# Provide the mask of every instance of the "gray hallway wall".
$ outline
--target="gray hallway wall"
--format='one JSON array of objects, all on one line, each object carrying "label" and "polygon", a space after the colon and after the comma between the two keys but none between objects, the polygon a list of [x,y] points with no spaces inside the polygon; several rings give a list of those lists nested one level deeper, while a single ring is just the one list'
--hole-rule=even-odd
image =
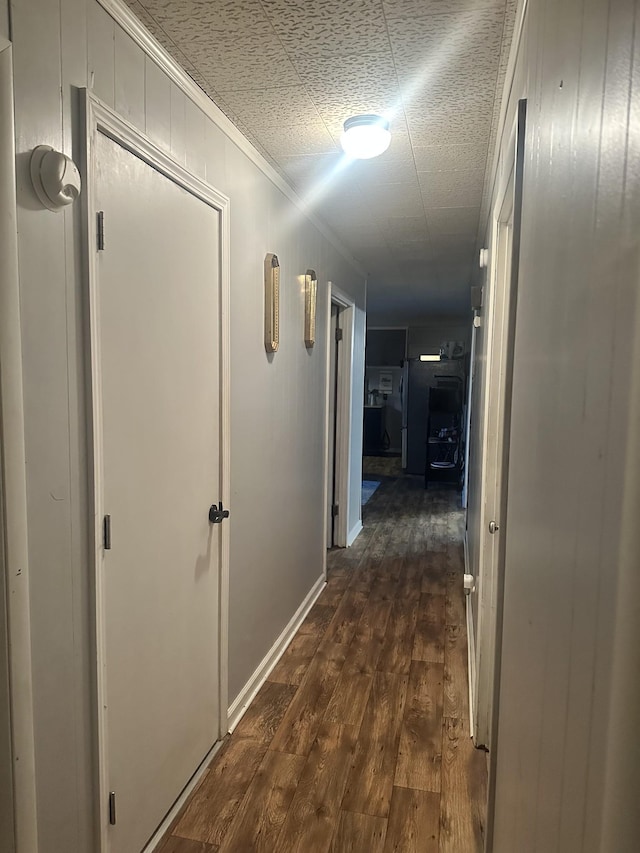
[{"label": "gray hallway wall", "polygon": [[[640,711],[637,687],[640,634],[636,590],[640,553],[637,535],[638,499],[637,343],[640,338],[639,301],[640,137],[638,114],[640,78],[639,8],[636,2],[530,0],[508,99],[507,128],[512,125],[518,98],[528,100],[520,272],[516,332],[507,517],[501,520],[501,535],[506,537],[504,623],[496,765],[494,853],[629,853],[639,848],[640,832],[635,794],[640,787],[637,724]],[[478,345],[469,540],[472,565],[476,569],[480,544],[480,418],[487,337],[480,331]]]}]

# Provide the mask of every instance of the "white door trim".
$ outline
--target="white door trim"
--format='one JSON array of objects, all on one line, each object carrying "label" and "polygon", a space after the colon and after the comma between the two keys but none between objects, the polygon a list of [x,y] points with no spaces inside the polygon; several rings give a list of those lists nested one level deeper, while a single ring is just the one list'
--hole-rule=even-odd
[{"label": "white door trim", "polygon": [[[334,545],[347,548],[349,533],[348,529],[350,480],[350,459],[352,420],[353,380],[353,356],[355,313],[355,303],[351,298],[332,283],[328,281],[328,310],[327,351],[325,407],[325,496],[324,507],[328,506],[329,456],[329,397],[331,386],[331,379],[329,372],[330,348],[334,343],[331,339],[332,330],[330,319],[331,304],[335,302],[341,309],[342,346],[338,349],[338,396],[336,442],[335,452],[336,458],[336,488],[337,502],[340,508],[334,532]],[[326,544],[329,520],[325,516],[325,526],[323,543]],[[326,574],[326,547],[324,559]]]},{"label": "white door trim", "polygon": [[[6,597],[0,595],[0,635],[6,630],[7,648],[0,649],[8,664],[9,695],[3,712],[9,712],[11,720],[11,750],[14,760],[0,772],[7,772],[8,795],[12,798],[14,843],[7,853],[30,853],[38,849],[31,645],[27,521],[26,472],[21,331],[17,228],[12,50],[11,43],[0,37],[0,212],[0,374],[0,578]],[[5,616],[8,624],[2,627]]]},{"label": "white door trim", "polygon": [[[228,508],[230,503],[230,325],[229,320],[230,286],[229,254],[230,250],[229,199],[194,175],[156,146],[144,135],[90,93],[84,89],[85,129],[85,147],[83,160],[85,245],[89,303],[88,307],[89,341],[90,400],[89,411],[91,435],[89,471],[92,502],[90,540],[93,544],[92,567],[95,596],[96,691],[98,754],[98,811],[100,823],[100,851],[108,851],[108,789],[104,669],[104,607],[99,568],[102,558],[102,535],[103,501],[101,381],[100,373],[99,302],[97,294],[97,267],[94,247],[96,224],[93,219],[95,191],[94,142],[97,133],[102,133],[131,152],[194,195],[218,210],[220,215],[220,420],[221,437],[220,456],[221,499]],[[228,599],[229,575],[229,523],[224,523],[220,531],[219,611],[220,733],[228,730]]]}]

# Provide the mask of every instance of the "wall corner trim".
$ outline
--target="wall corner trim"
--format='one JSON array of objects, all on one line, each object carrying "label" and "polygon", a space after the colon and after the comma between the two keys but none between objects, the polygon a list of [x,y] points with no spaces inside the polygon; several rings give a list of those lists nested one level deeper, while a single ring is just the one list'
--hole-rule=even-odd
[{"label": "wall corner trim", "polygon": [[231,733],[240,721],[260,689],[286,650],[298,629],[326,585],[326,579],[323,573],[317,580],[289,622],[230,706],[228,712],[228,729]]},{"label": "wall corner trim", "polygon": [[201,88],[193,80],[138,19],[122,0],[96,0],[110,16],[209,119],[224,132],[227,136],[300,211],[304,213],[358,274],[366,277],[366,271],[343,244],[330,228],[297,193],[275,168],[254,146]]},{"label": "wall corner trim", "polygon": [[350,547],[359,535],[363,529],[363,524],[360,519],[349,532],[347,536],[347,547]]}]

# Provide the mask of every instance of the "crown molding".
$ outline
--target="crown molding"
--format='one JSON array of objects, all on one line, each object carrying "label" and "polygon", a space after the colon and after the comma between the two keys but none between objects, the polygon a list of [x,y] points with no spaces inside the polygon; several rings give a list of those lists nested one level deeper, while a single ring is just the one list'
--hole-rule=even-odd
[{"label": "crown molding", "polygon": [[325,222],[255,147],[200,87],[195,82],[148,30],[122,0],[96,0],[114,20],[120,26],[184,93],[247,157],[316,227],[353,268],[366,279],[367,273]]}]

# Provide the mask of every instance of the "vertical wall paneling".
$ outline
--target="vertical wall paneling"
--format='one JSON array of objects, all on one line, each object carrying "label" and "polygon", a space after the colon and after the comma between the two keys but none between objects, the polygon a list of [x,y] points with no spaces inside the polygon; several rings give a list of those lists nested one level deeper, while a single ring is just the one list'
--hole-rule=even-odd
[{"label": "vertical wall paneling", "polygon": [[225,145],[223,132],[214,124],[210,121],[205,121],[205,140],[204,144],[205,156],[205,169],[206,181],[213,186],[223,186],[227,184],[226,172]]},{"label": "vertical wall paneling", "polygon": [[[629,254],[630,270],[635,266],[635,277],[628,280],[635,293],[635,325],[631,327],[629,336],[634,342],[634,350],[629,357],[633,372],[630,399],[630,411],[620,554],[620,579],[617,592],[610,703],[610,736],[604,770],[605,775],[601,849],[632,853],[640,836],[640,813],[637,808],[635,794],[640,788],[640,740],[629,738],[628,732],[636,729],[640,699],[640,644],[638,640],[638,626],[640,622],[640,540],[637,529],[637,521],[640,516],[640,479],[636,476],[640,467],[640,305],[640,253],[637,246],[637,225],[640,220],[640,195],[627,192],[623,198],[621,239]],[[629,128],[640,128],[640,15],[636,4],[632,65],[630,77],[632,87],[629,102]],[[640,135],[629,133],[625,173],[625,188],[637,186],[640,179]],[[627,310],[630,315],[632,299],[626,294]]]},{"label": "vertical wall paneling", "polygon": [[14,769],[11,723],[10,692],[10,660],[8,604],[7,598],[8,580],[7,563],[5,559],[4,506],[5,500],[0,490],[0,510],[2,521],[0,528],[0,598],[0,846],[8,853],[15,853],[15,834],[13,781]]},{"label": "vertical wall paneling", "polygon": [[[79,103],[77,88],[86,87],[88,62],[88,41],[87,36],[88,18],[86,5],[80,5],[74,0],[60,0],[60,10],[62,93],[62,118],[64,151],[79,162],[79,149],[82,139],[79,115]],[[73,241],[73,234],[69,239]]]},{"label": "vertical wall paneling", "polygon": [[[171,82],[154,61],[145,56],[145,105],[146,135],[157,145],[167,151],[171,150]],[[209,182],[216,187],[220,184]]]},{"label": "vertical wall paneling", "polygon": [[[597,140],[602,128],[601,106],[606,44],[598,33],[607,31],[607,12],[602,4],[568,4],[556,27],[570,34],[561,50],[558,35],[555,49],[559,58],[558,74],[563,80],[562,91],[550,79],[546,88],[555,93],[553,109],[559,120],[567,109],[567,154],[553,154],[560,162],[557,177],[563,176],[572,204],[572,215],[566,219],[563,253],[557,258],[571,284],[559,323],[571,330],[572,352],[561,377],[563,387],[575,389],[573,393],[565,392],[567,406],[567,426],[576,437],[563,458],[568,475],[557,497],[574,510],[568,518],[565,508],[565,526],[572,531],[565,539],[572,552],[563,554],[570,571],[564,572],[565,590],[555,596],[555,622],[566,626],[560,645],[569,651],[557,672],[553,695],[562,697],[566,707],[562,746],[558,743],[556,758],[546,757],[542,771],[553,773],[557,780],[541,798],[541,807],[549,809],[555,798],[561,803],[556,825],[545,830],[565,848],[580,847],[584,837],[585,807],[589,778],[593,778],[599,750],[584,749],[593,732],[594,710],[585,713],[595,699],[590,681],[586,676],[600,652],[609,657],[604,645],[596,652],[602,638],[590,637],[601,612],[605,612],[608,582],[600,595],[602,548],[594,548],[594,539],[579,534],[590,526],[590,519],[603,517],[603,494],[599,488],[583,488],[581,483],[585,460],[589,458],[590,482],[599,482],[612,462],[601,451],[607,446],[607,428],[602,419],[609,405],[605,374],[611,367],[604,352],[609,349],[607,323],[608,293],[593,283],[593,255],[584,249],[585,234],[593,234],[597,213],[597,186],[600,156]],[[566,603],[576,587],[581,591],[568,621]],[[583,15],[589,26],[571,29],[571,23]],[[594,807],[593,818],[599,820],[599,806]],[[548,725],[552,725],[552,715],[547,713]],[[541,841],[547,837],[542,829]],[[578,332],[589,328],[588,334]]]},{"label": "vertical wall paneling", "polygon": [[115,82],[114,78],[115,52],[115,25],[113,20],[101,6],[94,2],[89,2],[87,6],[88,68],[88,87],[93,91],[95,95],[112,108],[115,106]]},{"label": "vertical wall paneling", "polygon": [[9,20],[9,4],[8,0],[0,0],[0,37],[9,40],[10,33]]},{"label": "vertical wall paneling", "polygon": [[185,165],[186,159],[186,98],[183,92],[173,83],[171,83],[170,98],[170,109],[171,131],[170,135],[171,145],[171,153],[174,159],[178,161],[181,165]]},{"label": "vertical wall paneling", "polygon": [[[529,103],[514,370],[505,560],[504,621],[497,744],[492,757],[495,804],[493,834],[488,847],[494,853],[548,853],[551,849],[601,853],[636,849],[638,838],[637,810],[620,808],[627,791],[637,787],[637,764],[613,746],[637,741],[630,702],[638,713],[632,652],[638,645],[637,608],[620,591],[633,588],[629,559],[637,559],[637,542],[625,536],[620,520],[638,498],[638,474],[630,400],[637,399],[638,224],[640,189],[637,167],[638,131],[633,122],[633,77],[637,4],[630,0],[607,4],[594,0],[572,0],[563,4],[530,0],[521,44],[513,69],[507,115],[518,97],[527,97]],[[472,566],[478,565],[481,425],[473,425],[468,533]],[[487,342],[482,328],[477,341],[475,412],[481,401]],[[622,800],[607,799],[605,793],[615,789]],[[613,671],[620,692],[610,690]]]},{"label": "vertical wall paneling", "polygon": [[[27,482],[35,749],[38,822],[40,850],[53,851],[49,838],[57,838],[61,847],[77,848],[77,816],[72,798],[63,796],[55,803],[50,794],[51,780],[67,762],[75,763],[77,752],[73,714],[67,700],[75,695],[75,660],[70,549],[69,454],[67,355],[67,320],[65,268],[64,218],[43,210],[34,200],[27,171],[29,152],[40,142],[62,148],[61,97],[61,44],[51,34],[60,32],[59,6],[35,1],[29,7],[13,6],[18,215]],[[30,522],[37,517],[40,536]],[[46,434],[38,425],[47,424]]]},{"label": "vertical wall paneling", "polygon": [[0,848],[13,853],[17,835],[28,850],[37,848],[37,827],[30,611],[24,418],[16,198],[14,121],[13,60],[11,44],[0,35],[0,210],[0,353],[0,452],[2,472],[0,483],[0,654],[0,811]]},{"label": "vertical wall paneling", "polygon": [[145,57],[140,47],[134,43],[132,39],[117,26],[115,32],[115,43],[114,84],[115,94],[114,99],[115,109],[119,114],[141,130],[145,131]]},{"label": "vertical wall paneling", "polygon": [[[607,351],[606,357],[597,362],[592,351],[589,355],[589,384],[607,411],[597,446],[598,457],[603,463],[600,551],[607,561],[599,560],[596,594],[598,629],[593,652],[596,685],[608,687],[614,656],[614,632],[617,621],[615,610],[619,584],[623,583],[624,560],[621,537],[621,519],[624,509],[624,486],[632,491],[637,469],[632,469],[624,453],[615,453],[614,447],[629,449],[634,344],[638,331],[633,325],[638,297],[638,220],[629,216],[638,210],[640,184],[637,173],[628,170],[630,152],[638,149],[638,128],[631,122],[633,102],[632,75],[635,31],[633,21],[639,10],[634,0],[623,0],[609,5],[606,33],[601,36],[606,52],[602,106],[595,227],[592,238],[593,250],[598,253],[592,273],[592,307],[600,310],[597,320],[600,338]],[[607,740],[619,736],[608,717],[610,710],[610,690],[597,689],[592,696],[591,747],[588,771],[585,835],[601,834],[602,783],[606,765],[606,751],[597,747],[600,721],[608,721]],[[595,82],[603,76],[593,77],[586,57],[582,71]],[[627,831],[626,846],[634,841]],[[620,784],[614,773],[608,781]],[[622,827],[619,838],[626,833]],[[596,316],[591,316],[595,328]]]},{"label": "vertical wall paneling", "polygon": [[185,127],[187,144],[186,155],[186,163],[188,170],[204,179],[206,172],[205,131],[205,116],[197,106],[187,99],[185,106]]},{"label": "vertical wall paneling", "polygon": [[[11,724],[10,669],[9,618],[8,602],[9,574],[8,562],[5,557],[5,505],[3,477],[0,481],[0,662],[0,847],[8,853],[15,853],[14,791],[13,787],[14,767]],[[0,64],[2,61],[2,48],[0,42]],[[4,468],[4,458],[2,462]]]}]

